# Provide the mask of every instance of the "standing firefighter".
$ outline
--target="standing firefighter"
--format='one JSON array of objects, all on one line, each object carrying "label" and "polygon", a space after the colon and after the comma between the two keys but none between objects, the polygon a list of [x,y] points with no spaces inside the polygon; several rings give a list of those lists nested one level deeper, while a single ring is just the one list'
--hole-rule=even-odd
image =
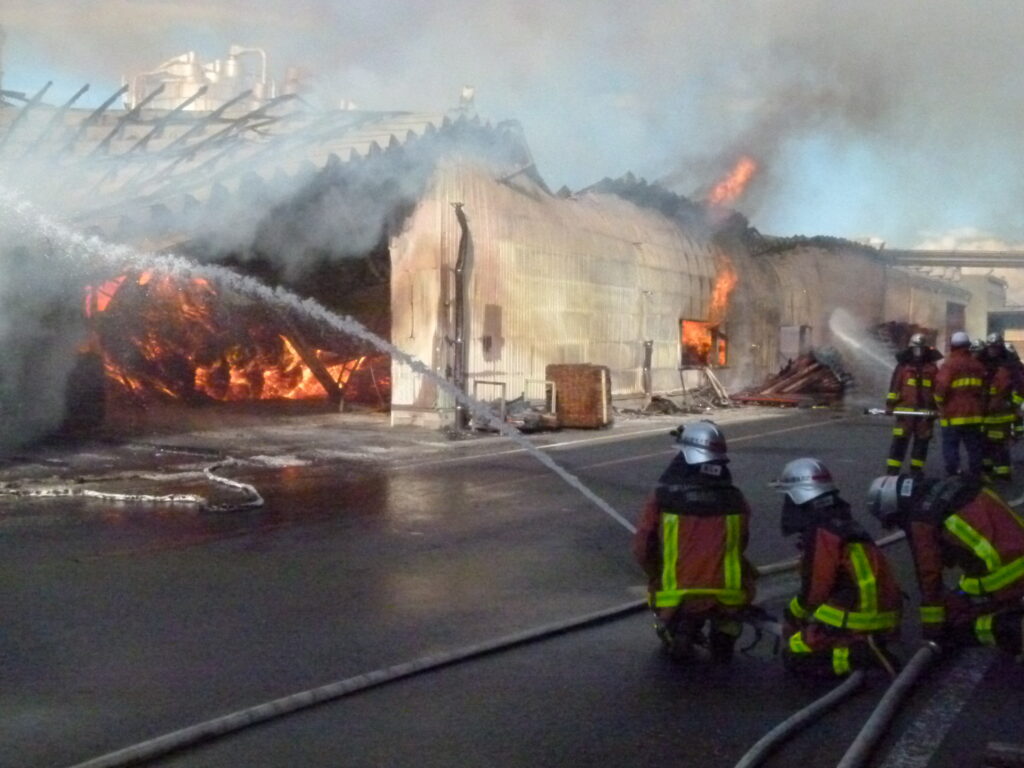
[{"label": "standing firefighter", "polygon": [[707,645],[714,660],[729,661],[742,627],[737,617],[754,598],[756,572],[744,555],[748,540],[749,507],[741,492],[731,482],[724,436],[714,422],[702,421],[672,431],[678,453],[661,476],[645,506],[633,543],[633,553],[649,578],[649,602],[657,617],[656,631],[673,659],[685,659],[694,655],[694,647]]},{"label": "standing firefighter", "polygon": [[1017,371],[1004,343],[1002,334],[992,333],[987,337],[984,352],[980,358],[986,369],[986,404],[984,422],[984,443],[983,462],[984,470],[991,479],[1007,481],[1011,479],[1010,445],[1012,441],[1014,424],[1018,411],[1017,394],[1015,385]]},{"label": "standing firefighter", "polygon": [[782,655],[786,667],[795,673],[818,676],[844,676],[854,669],[877,665],[893,674],[896,662],[887,649],[887,642],[899,629],[902,596],[885,557],[871,538],[852,518],[849,504],[842,500],[829,470],[818,459],[804,458],[790,461],[772,486],[785,495],[781,520],[782,535],[798,534],[800,538],[802,586],[787,606]]},{"label": "standing firefighter", "polygon": [[[960,644],[994,645],[1024,660],[1022,645],[1024,614],[1024,520],[991,488],[978,479],[956,476],[937,481],[902,476],[876,478],[869,492],[869,510],[887,527],[899,526],[906,532],[914,560],[921,597],[921,625],[925,638]],[[942,568],[955,567],[962,571],[956,591],[945,587]]]},{"label": "standing firefighter", "polygon": [[1007,341],[1005,345],[1010,364],[1014,384],[1013,395],[1014,409],[1015,407],[1013,426],[1011,432],[1013,440],[1019,439],[1024,433],[1024,416],[1021,411],[1021,407],[1024,403],[1024,365],[1014,345]]},{"label": "standing firefighter", "polygon": [[967,454],[969,475],[981,477],[983,462],[984,438],[981,430],[985,412],[985,401],[984,396],[986,371],[985,366],[972,355],[970,349],[971,342],[966,333],[959,331],[952,335],[950,342],[950,355],[939,368],[935,384],[935,399],[939,410],[940,424],[942,428],[942,448],[946,475],[958,474],[960,469],[960,444],[964,444]]},{"label": "standing firefighter", "polygon": [[937,361],[943,357],[941,353],[927,345],[923,334],[917,333],[910,337],[909,346],[896,356],[897,364],[893,374],[886,403],[886,413],[896,416],[887,468],[888,473],[894,475],[899,474],[908,448],[913,440],[910,463],[911,470],[916,473],[923,473],[927,455],[929,442],[933,434],[934,421],[937,414],[934,393],[934,384],[938,370]]}]

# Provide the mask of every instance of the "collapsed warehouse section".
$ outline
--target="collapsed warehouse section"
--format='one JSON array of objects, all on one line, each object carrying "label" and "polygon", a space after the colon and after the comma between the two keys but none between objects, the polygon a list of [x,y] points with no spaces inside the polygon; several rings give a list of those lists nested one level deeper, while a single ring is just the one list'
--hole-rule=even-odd
[{"label": "collapsed warehouse section", "polygon": [[[642,401],[699,387],[712,370],[731,392],[766,381],[822,348],[832,347],[863,393],[883,387],[891,365],[887,347],[869,332],[884,323],[918,324],[943,338],[963,325],[978,292],[897,266],[875,248],[832,237],[775,239],[759,233],[721,197],[696,202],[629,175],[576,192],[548,190],[517,123],[481,123],[467,103],[446,114],[313,109],[295,94],[223,93],[217,102],[201,86],[171,105],[163,81],[150,93],[133,92],[130,108],[114,109],[120,91],[95,110],[46,106],[41,93],[0,109],[0,165],[6,177],[22,179],[22,192],[85,231],[150,252],[167,251],[222,265],[316,300],[336,313],[350,315],[461,391],[484,401],[540,403],[554,411],[559,397],[553,372],[568,366],[596,366],[605,412],[611,402]],[[85,363],[71,377],[76,393],[103,391],[82,381],[101,370],[109,397],[129,406],[155,399],[200,405],[237,401],[304,399],[332,406],[355,401],[390,411],[392,422],[443,426],[463,419],[458,405],[436,380],[355,340],[211,286],[128,269],[82,285]],[[737,168],[748,179],[757,167],[746,157]],[[730,179],[729,196],[743,193]]]}]

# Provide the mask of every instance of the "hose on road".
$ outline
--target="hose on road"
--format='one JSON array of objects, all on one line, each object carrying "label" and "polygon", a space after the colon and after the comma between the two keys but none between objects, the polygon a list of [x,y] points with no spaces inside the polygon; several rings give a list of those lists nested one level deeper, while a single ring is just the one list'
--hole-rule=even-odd
[{"label": "hose on road", "polygon": [[806,707],[798,711],[776,726],[751,747],[736,764],[735,768],[753,768],[761,764],[776,747],[798,731],[815,721],[836,705],[858,691],[865,681],[865,673],[861,670],[856,670],[841,684],[832,689],[828,694],[816,700]]},{"label": "hose on road", "polygon": [[[432,670],[480,657],[507,649],[648,610],[647,600],[638,600],[593,613],[527,630],[463,648],[428,656],[393,666],[372,671],[277,699],[203,722],[76,764],[70,768],[121,768],[165,756],[174,752],[316,705]],[[792,571],[798,566],[798,560],[789,560],[757,567],[761,576]],[[880,540],[880,544],[899,540],[902,535],[893,535]],[[844,685],[862,672],[854,672]]]},{"label": "hose on road", "polygon": [[914,655],[903,670],[890,685],[867,721],[838,764],[836,768],[858,768],[866,763],[876,745],[888,729],[902,701],[910,690],[916,685],[919,679],[941,652],[939,646],[932,642],[926,642]]}]

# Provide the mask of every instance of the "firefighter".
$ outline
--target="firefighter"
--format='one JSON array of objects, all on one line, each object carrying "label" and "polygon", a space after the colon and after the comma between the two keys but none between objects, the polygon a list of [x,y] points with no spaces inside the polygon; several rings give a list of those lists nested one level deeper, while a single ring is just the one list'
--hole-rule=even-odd
[{"label": "firefighter", "polygon": [[960,471],[960,444],[965,446],[968,463],[968,474],[981,477],[983,465],[984,437],[982,431],[984,415],[984,386],[986,374],[985,366],[971,355],[970,349],[971,341],[966,333],[958,330],[950,339],[950,355],[939,368],[935,382],[935,399],[939,412],[939,419],[942,430],[942,449],[946,475],[954,475]]},{"label": "firefighter", "polygon": [[[978,478],[958,476],[938,480],[899,475],[876,478],[869,492],[869,511],[887,527],[900,526],[906,533],[914,559],[921,598],[920,612],[924,637],[956,644],[978,644],[996,646],[1021,659],[1024,612],[1024,518]],[[944,586],[943,567],[958,568],[961,572],[957,590]]]},{"label": "firefighter", "polygon": [[653,493],[648,497],[633,542],[633,554],[648,576],[650,605],[656,616],[656,632],[670,656],[680,661],[695,656],[695,646],[706,646],[713,660],[728,661],[742,629],[739,617],[754,599],[756,571],[744,555],[748,540],[749,507],[742,493],[731,483],[725,439],[717,425],[705,420],[680,427],[672,432],[678,453],[662,474]]},{"label": "firefighter", "polygon": [[938,368],[936,362],[944,357],[939,351],[927,345],[923,334],[915,333],[910,338],[908,347],[896,356],[897,364],[893,374],[886,403],[886,413],[896,416],[887,468],[888,474],[897,475],[900,471],[909,446],[913,440],[910,463],[912,472],[923,473],[929,445],[933,432],[936,409],[934,394],[934,384]]},{"label": "firefighter", "polygon": [[1014,441],[1018,440],[1024,433],[1024,415],[1020,409],[1024,403],[1024,364],[1012,343],[1006,341],[1005,345],[1009,360],[1014,383],[1013,398],[1015,412],[1011,436]]},{"label": "firefighter", "polygon": [[985,389],[986,402],[984,421],[984,438],[983,467],[987,476],[998,481],[1009,481],[1011,477],[1010,449],[1013,426],[1019,406],[1015,401],[1015,370],[1001,334],[992,332],[986,339],[986,347],[981,359],[986,368]]},{"label": "firefighter", "polygon": [[782,534],[800,536],[802,585],[787,607],[782,653],[785,666],[795,673],[816,676],[844,676],[856,668],[879,666],[894,674],[897,663],[886,646],[899,630],[902,595],[884,555],[864,529],[853,520],[849,504],[842,499],[831,474],[821,461],[809,457],[790,461],[772,487],[785,494],[781,519]]}]

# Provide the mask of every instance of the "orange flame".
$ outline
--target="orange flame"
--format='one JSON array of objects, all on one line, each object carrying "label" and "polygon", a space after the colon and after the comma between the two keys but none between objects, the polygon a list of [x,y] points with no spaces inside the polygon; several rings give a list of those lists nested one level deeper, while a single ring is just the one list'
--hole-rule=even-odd
[{"label": "orange flame", "polygon": [[757,162],[751,157],[747,155],[742,155],[728,174],[714,186],[707,198],[707,202],[713,206],[720,206],[732,203],[741,196],[758,169]]},{"label": "orange flame", "polygon": [[731,263],[725,262],[718,274],[713,288],[709,313],[710,320],[714,323],[724,319],[728,305],[728,299],[738,280],[737,274]]},{"label": "orange flame", "polygon": [[101,341],[108,379],[122,394],[145,399],[153,395],[174,400],[209,399],[219,401],[322,398],[327,393],[307,362],[312,354],[339,388],[345,388],[356,371],[366,371],[367,377],[360,377],[360,387],[372,386],[372,391],[356,393],[364,397],[374,393],[382,405],[386,403],[385,393],[390,387],[388,356],[347,359],[336,353],[311,349],[300,355],[293,340],[275,327],[272,315],[253,307],[237,306],[229,317],[216,302],[217,293],[209,282],[200,278],[184,281],[146,271],[132,278],[122,276],[86,291],[86,316],[92,319]]}]

